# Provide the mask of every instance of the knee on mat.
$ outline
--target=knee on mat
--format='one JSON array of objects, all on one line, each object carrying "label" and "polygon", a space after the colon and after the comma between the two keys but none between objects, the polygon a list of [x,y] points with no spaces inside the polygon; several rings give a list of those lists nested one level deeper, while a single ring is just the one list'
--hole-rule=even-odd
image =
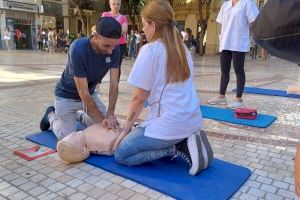
[{"label": "knee on mat", "polygon": [[120,147],[118,147],[114,152],[115,161],[120,164],[128,166],[130,166],[130,164],[126,161],[126,157],[125,157],[124,153],[121,152],[125,152],[120,150]]}]

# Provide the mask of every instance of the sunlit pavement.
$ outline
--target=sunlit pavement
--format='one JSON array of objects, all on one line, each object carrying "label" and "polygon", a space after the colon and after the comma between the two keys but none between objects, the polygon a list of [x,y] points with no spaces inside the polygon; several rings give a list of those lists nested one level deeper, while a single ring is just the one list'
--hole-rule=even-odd
[{"label": "sunlit pavement", "polygon": [[[12,154],[13,150],[28,148],[34,144],[24,139],[26,134],[39,131],[39,122],[46,106],[53,104],[53,89],[60,76],[67,58],[67,54],[50,53],[34,51],[14,51],[10,53],[6,51],[0,51],[0,153],[0,199],[138,199],[172,199],[165,195],[131,181],[94,167],[83,163],[72,165],[67,165],[59,160],[56,153],[33,161],[26,161]],[[246,106],[257,108],[259,113],[274,115],[278,118],[269,128],[261,129],[204,119],[204,125],[216,156],[214,157],[245,166],[253,170],[250,178],[231,199],[293,199],[294,195],[293,174],[293,158],[300,131],[300,99],[248,94],[244,94],[243,99]],[[300,66],[272,57],[266,61],[253,61],[247,55],[246,68],[247,86],[251,86],[285,90],[288,85],[300,83]],[[218,94],[220,73],[219,56],[195,57],[195,84],[202,103]],[[133,88],[126,81],[133,64],[133,60],[126,60],[123,62],[119,96],[116,113],[122,117],[126,115]],[[102,95],[103,101],[108,102],[108,83],[110,77],[106,77],[98,90]],[[236,86],[235,75],[232,69],[227,98],[234,101],[235,93],[230,91]],[[147,114],[143,111],[141,119]]]}]

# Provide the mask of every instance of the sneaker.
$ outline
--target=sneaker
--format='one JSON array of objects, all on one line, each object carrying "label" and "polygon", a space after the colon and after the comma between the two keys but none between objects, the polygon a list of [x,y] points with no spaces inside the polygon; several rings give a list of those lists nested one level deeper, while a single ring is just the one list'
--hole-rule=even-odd
[{"label": "sneaker", "polygon": [[188,165],[190,168],[192,164],[192,162],[191,158],[188,148],[187,143],[187,139],[182,140],[181,142],[176,144],[175,147],[176,149],[174,157],[173,156],[172,160],[177,157],[179,157],[185,161]]},{"label": "sneaker", "polygon": [[242,102],[237,101],[236,102],[232,102],[225,106],[228,108],[231,109],[241,108],[244,107],[244,103],[241,101]]},{"label": "sneaker", "polygon": [[226,105],[227,104],[226,100],[227,102],[226,98],[217,98],[219,97],[212,99],[207,101],[207,104],[214,105]]},{"label": "sneaker", "polygon": [[176,153],[174,157],[180,157],[188,164],[190,168],[189,170],[189,174],[194,176],[195,175],[204,168],[204,159],[202,153],[201,143],[200,136],[197,134],[193,134],[188,137],[188,138],[177,144],[176,145]]},{"label": "sneaker", "polygon": [[201,130],[197,132],[199,134],[201,142],[201,149],[202,147],[201,151],[203,155],[204,160],[204,164],[203,169],[205,169],[209,166],[213,159],[213,151],[211,146],[209,142],[205,132],[202,130]]},{"label": "sneaker", "polygon": [[49,129],[50,127],[50,121],[49,123],[48,117],[49,113],[54,112],[55,112],[55,110],[54,106],[49,106],[46,110],[44,115],[40,122],[40,127],[41,131],[45,131]]}]

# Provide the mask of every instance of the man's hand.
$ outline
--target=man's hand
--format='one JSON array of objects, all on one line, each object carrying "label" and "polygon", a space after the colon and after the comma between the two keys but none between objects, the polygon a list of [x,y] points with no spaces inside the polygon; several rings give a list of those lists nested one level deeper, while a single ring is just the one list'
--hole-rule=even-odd
[{"label": "man's hand", "polygon": [[112,114],[107,114],[106,118],[105,118],[101,121],[101,125],[107,129],[108,130],[112,129],[113,130],[118,130],[119,128],[119,124],[116,117]]}]

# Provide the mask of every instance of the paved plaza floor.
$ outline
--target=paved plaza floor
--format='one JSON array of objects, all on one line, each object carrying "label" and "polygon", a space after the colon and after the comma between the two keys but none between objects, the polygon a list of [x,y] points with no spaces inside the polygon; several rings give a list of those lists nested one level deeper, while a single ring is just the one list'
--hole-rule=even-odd
[{"label": "paved plaza floor", "polygon": [[[0,50],[0,191],[0,200],[5,199],[55,199],[88,200],[97,199],[110,200],[133,199],[137,200],[150,199],[173,199],[165,195],[131,181],[94,167],[83,163],[68,165],[59,160],[56,153],[33,161],[27,161],[18,157],[13,154],[13,150],[31,147],[32,143],[24,139],[27,134],[39,131],[39,121],[47,105],[53,104],[53,89],[60,76],[67,58],[67,54],[48,53],[33,51],[14,51],[10,53]],[[244,102],[246,106],[258,108],[258,112],[277,116],[277,120],[268,128],[262,129],[204,119],[204,125],[213,148],[216,158],[232,162],[250,168],[253,173],[249,179],[232,198],[249,200],[262,199],[277,200],[294,198],[293,169],[293,159],[300,132],[300,99],[248,94],[244,94]],[[247,55],[246,64],[246,85],[260,87],[285,90],[288,85],[300,82],[300,66],[272,57],[266,61],[253,61]],[[195,57],[195,82],[198,94],[203,104],[218,93],[220,73],[219,60],[218,56]],[[126,117],[128,105],[133,89],[126,81],[133,64],[133,60],[125,60],[122,67],[119,98],[116,108],[116,114]],[[230,83],[228,89],[228,99],[233,100],[236,94],[230,91],[236,87],[235,75],[232,68]],[[108,99],[108,78],[107,76],[99,89],[106,104]],[[146,111],[143,111],[141,118],[145,117]]]}]

